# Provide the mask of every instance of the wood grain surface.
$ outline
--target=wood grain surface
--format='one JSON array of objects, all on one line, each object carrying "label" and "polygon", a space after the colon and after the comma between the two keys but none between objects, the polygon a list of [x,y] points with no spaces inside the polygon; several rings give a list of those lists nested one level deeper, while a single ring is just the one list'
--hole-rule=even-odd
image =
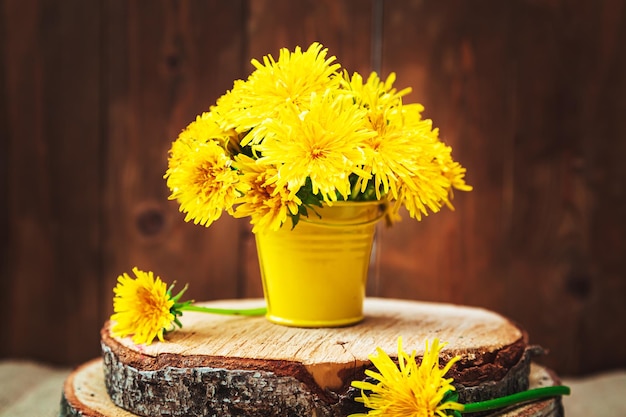
[{"label": "wood grain surface", "polygon": [[[350,386],[352,381],[365,379],[365,369],[371,367],[369,356],[381,348],[391,357],[397,357],[398,338],[402,336],[404,349],[419,356],[423,355],[426,340],[447,343],[440,356],[443,363],[457,355],[461,358],[449,371],[462,402],[479,401],[523,391],[528,388],[530,362],[542,349],[528,345],[523,331],[504,317],[483,309],[436,303],[370,298],[364,304],[364,320],[356,325],[339,328],[296,328],[277,325],[262,317],[225,316],[188,312],[181,317],[182,329],[169,333],[166,341],[137,346],[130,338],[111,337],[109,322],[101,332],[106,389],[115,405],[144,416],[159,413],[178,416],[229,415],[311,415],[335,417],[364,411],[353,401],[360,391]],[[212,307],[247,308],[261,306],[264,300],[229,300],[204,304]]]},{"label": "wood grain surface", "polygon": [[[356,325],[340,328],[305,329],[276,325],[262,317],[227,316],[193,312],[185,312],[181,320],[183,328],[167,334],[167,342],[147,345],[135,345],[130,337],[113,339],[129,354],[134,353],[146,358],[134,366],[155,370],[166,363],[148,365],[148,358],[157,359],[161,356],[167,359],[169,365],[174,366],[172,357],[238,358],[259,361],[286,361],[302,364],[322,389],[339,389],[346,383],[339,377],[346,368],[357,368],[369,362],[368,356],[379,347],[392,356],[396,355],[398,337],[402,337],[405,349],[416,352],[418,356],[423,354],[426,340],[436,339],[449,345],[441,353],[445,359],[459,354],[465,362],[486,364],[505,349],[517,344],[522,345],[511,354],[509,367],[519,362],[526,346],[523,331],[504,317],[484,309],[444,304],[374,298],[368,298],[364,306],[364,320]],[[263,300],[226,300],[221,302],[199,303],[213,307],[238,308],[251,308],[264,305]],[[103,331],[104,344],[109,344],[107,337],[108,324]]]}]

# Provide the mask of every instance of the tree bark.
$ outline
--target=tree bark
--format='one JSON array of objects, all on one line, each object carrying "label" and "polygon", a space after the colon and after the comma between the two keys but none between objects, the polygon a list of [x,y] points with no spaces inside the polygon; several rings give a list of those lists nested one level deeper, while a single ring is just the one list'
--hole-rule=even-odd
[{"label": "tree bark", "polygon": [[[182,317],[183,328],[167,334],[167,341],[146,346],[133,344],[131,339],[110,337],[110,322],[101,331],[105,381],[108,393],[114,404],[139,415],[198,416],[226,415],[231,416],[255,415],[276,416],[341,416],[366,411],[354,399],[361,393],[350,385],[351,381],[365,379],[364,370],[371,366],[368,356],[380,347],[392,357],[397,356],[397,338],[402,335],[404,350],[415,350],[417,358],[423,354],[424,341],[437,339],[448,343],[441,353],[442,364],[457,354],[462,358],[447,375],[453,378],[462,402],[483,400],[527,389],[531,358],[542,349],[528,345],[524,331],[500,315],[483,309],[443,304],[371,298],[365,302],[365,320],[358,325],[336,329],[301,329],[275,325],[261,317],[222,316],[188,312]],[[263,300],[233,300],[207,304],[243,308],[260,304]]]},{"label": "tree bark", "polygon": [[[103,379],[104,365],[102,359],[96,359],[83,365],[72,373],[66,381],[61,402],[60,417],[135,417],[139,414],[134,414],[117,407],[110,399]],[[563,417],[563,411],[561,398],[553,398],[519,406],[497,413],[493,413],[483,416],[514,417]],[[558,378],[550,371],[533,363],[530,369],[530,388],[558,384]],[[274,411],[269,415],[300,416],[314,416],[317,414],[298,414],[292,413],[278,414]],[[224,417],[242,415],[231,413],[222,414],[206,414]],[[153,416],[164,416],[168,415],[160,411]]]}]

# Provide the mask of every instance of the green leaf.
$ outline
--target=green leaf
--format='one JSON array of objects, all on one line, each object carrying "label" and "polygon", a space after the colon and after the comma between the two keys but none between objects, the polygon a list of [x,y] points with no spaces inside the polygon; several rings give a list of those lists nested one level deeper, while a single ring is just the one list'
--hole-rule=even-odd
[{"label": "green leaf", "polygon": [[182,328],[183,326],[179,319],[177,318],[179,317],[175,317],[174,322],[179,328]]},{"label": "green leaf", "polygon": [[450,402],[458,402],[458,400],[459,396],[457,391],[449,390],[444,394],[444,395],[441,401],[441,403]]},{"label": "green leaf", "polygon": [[[187,290],[188,288],[188,284],[186,284],[182,290],[175,296],[174,296],[171,298],[176,304],[178,301]],[[173,289],[174,284],[171,284],[173,285],[169,288],[172,289]],[[169,290],[168,291],[169,293]]]}]

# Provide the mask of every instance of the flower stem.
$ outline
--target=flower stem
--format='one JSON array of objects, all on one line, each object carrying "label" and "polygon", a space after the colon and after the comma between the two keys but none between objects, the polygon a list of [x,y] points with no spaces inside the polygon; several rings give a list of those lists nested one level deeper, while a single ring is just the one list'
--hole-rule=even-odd
[{"label": "flower stem", "polygon": [[245,309],[238,309],[216,308],[200,306],[190,304],[182,307],[181,306],[181,310],[186,311],[192,311],[209,313],[227,315],[257,316],[265,315],[267,311],[266,307],[262,307]]},{"label": "flower stem", "polygon": [[463,413],[471,413],[491,410],[508,406],[524,402],[536,400],[544,398],[571,394],[570,393],[570,388],[566,386],[551,386],[532,389],[514,394],[490,400],[465,404],[464,407]]}]

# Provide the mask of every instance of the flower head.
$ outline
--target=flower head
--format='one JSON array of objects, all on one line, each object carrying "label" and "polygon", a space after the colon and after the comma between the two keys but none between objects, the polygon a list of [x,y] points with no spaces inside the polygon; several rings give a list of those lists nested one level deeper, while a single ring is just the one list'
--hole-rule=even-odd
[{"label": "flower head", "polygon": [[298,47],[292,52],[285,48],[281,49],[278,60],[269,55],[265,56],[262,63],[255,59],[251,61],[255,69],[245,81],[239,80],[234,83],[233,89],[222,96],[217,102],[217,110],[227,121],[227,126],[231,126],[240,132],[250,133],[244,143],[251,141],[258,143],[262,138],[262,129],[257,129],[262,122],[275,117],[284,106],[293,105],[302,110],[306,110],[311,95],[338,88],[339,80],[336,73],[341,65],[334,63],[335,56],[327,58],[327,50],[318,43],[314,43],[305,51]]},{"label": "flower head", "polygon": [[299,197],[289,192],[286,186],[280,186],[270,181],[278,172],[276,168],[263,165],[260,160],[256,160],[245,155],[240,155],[233,165],[242,173],[239,189],[244,193],[246,197],[241,197],[234,214],[235,217],[251,217],[252,231],[256,233],[260,230],[277,230],[284,224],[288,217],[298,214],[298,206],[302,203]]},{"label": "flower head", "polygon": [[430,348],[427,340],[424,354],[421,363],[417,364],[414,351],[410,356],[402,349],[402,339],[398,338],[398,365],[381,349],[377,347],[377,355],[371,355],[370,359],[379,372],[366,370],[366,375],[378,381],[377,384],[361,381],[353,381],[352,386],[364,390],[368,390],[372,392],[369,396],[363,391],[357,401],[363,402],[365,406],[371,409],[368,414],[356,414],[352,417],[363,416],[410,417],[443,417],[447,415],[447,411],[463,410],[463,405],[447,400],[447,393],[455,390],[451,378],[446,379],[445,375],[451,367],[460,357],[455,357],[446,364],[443,368],[439,369],[439,354],[442,346],[436,338]]},{"label": "flower head", "polygon": [[172,325],[176,318],[175,314],[171,311],[176,302],[169,292],[165,283],[151,272],[145,272],[133,267],[134,279],[126,273],[119,276],[117,285],[114,289],[115,296],[113,302],[114,313],[110,318],[114,322],[111,331],[114,336],[124,337],[131,335],[134,343],[141,344],[150,344],[156,336],[162,342],[164,330]]},{"label": "flower head", "polygon": [[237,172],[231,168],[232,161],[225,146],[230,143],[216,126],[211,126],[216,130],[207,138],[197,138],[190,134],[199,127],[192,123],[172,145],[170,153],[169,166],[165,176],[168,186],[172,192],[170,199],[176,199],[180,204],[180,211],[187,213],[186,221],[192,220],[197,224],[208,226],[220,217],[224,209],[230,212],[237,196],[237,184],[239,180]]},{"label": "flower head", "polygon": [[335,95],[331,91],[324,94],[311,96],[307,111],[301,111],[294,105],[285,107],[276,119],[268,120],[264,126],[268,136],[257,148],[262,156],[260,161],[277,167],[277,176],[273,179],[279,187],[286,186],[292,194],[296,194],[309,178],[311,182],[313,194],[317,194],[325,201],[336,201],[339,193],[346,200],[351,192],[349,173],[367,176],[359,167],[365,162],[364,141],[374,134],[365,129],[363,123],[364,111],[352,105],[352,99],[344,95]]}]

